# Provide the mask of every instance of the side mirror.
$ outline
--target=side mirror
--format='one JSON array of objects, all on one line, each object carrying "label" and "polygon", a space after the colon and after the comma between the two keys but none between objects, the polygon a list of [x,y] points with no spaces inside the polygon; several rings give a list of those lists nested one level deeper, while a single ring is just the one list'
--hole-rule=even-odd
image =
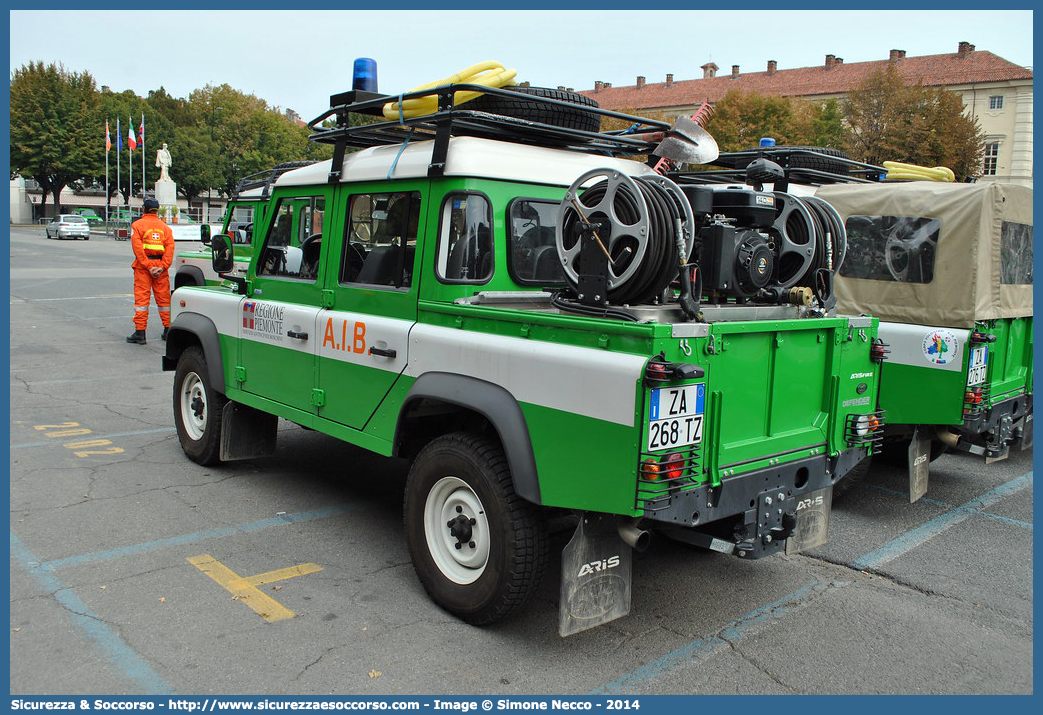
[{"label": "side mirror", "polygon": [[210,228],[209,224],[204,223],[200,225],[200,238],[201,242],[205,245],[210,245],[211,239]]},{"label": "side mirror", "polygon": [[[219,274],[231,272],[234,268],[234,256],[230,237],[224,234],[219,234],[208,240],[212,253],[212,266],[214,271]],[[207,229],[205,233],[210,233]]]},{"label": "side mirror", "polygon": [[226,234],[215,234],[210,241],[212,253],[212,267],[218,275],[236,285],[236,292],[241,295],[247,295],[247,284],[246,279],[240,276],[226,275],[235,269],[231,237]]}]

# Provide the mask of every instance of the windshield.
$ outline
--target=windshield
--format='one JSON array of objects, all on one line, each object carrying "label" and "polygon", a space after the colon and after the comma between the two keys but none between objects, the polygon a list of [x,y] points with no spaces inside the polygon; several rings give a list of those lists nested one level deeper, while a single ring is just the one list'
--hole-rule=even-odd
[{"label": "windshield", "polygon": [[71,215],[69,216],[62,216],[61,218],[64,222],[73,223],[85,223],[86,219],[80,216],[76,215]]}]

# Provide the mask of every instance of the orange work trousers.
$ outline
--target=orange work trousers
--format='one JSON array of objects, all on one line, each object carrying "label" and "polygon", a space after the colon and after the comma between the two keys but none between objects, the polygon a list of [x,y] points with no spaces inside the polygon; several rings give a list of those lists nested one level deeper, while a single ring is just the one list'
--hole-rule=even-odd
[{"label": "orange work trousers", "polygon": [[170,327],[170,289],[168,272],[166,271],[155,277],[151,275],[148,269],[134,267],[134,324],[136,330],[145,330],[147,326],[150,302],[150,294],[154,294],[161,322],[164,327]]}]

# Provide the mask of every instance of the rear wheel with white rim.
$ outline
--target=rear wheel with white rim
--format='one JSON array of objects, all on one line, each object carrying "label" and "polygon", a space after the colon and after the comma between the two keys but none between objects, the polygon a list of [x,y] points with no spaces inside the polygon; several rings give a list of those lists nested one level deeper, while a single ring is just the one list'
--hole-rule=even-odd
[{"label": "rear wheel with white rim", "polygon": [[428,444],[416,458],[407,479],[404,502],[404,519],[407,542],[417,576],[432,600],[451,613],[472,624],[486,624],[501,619],[525,604],[536,590],[547,560],[546,529],[539,509],[514,493],[512,478],[501,446],[496,440],[464,432],[440,436]]}]

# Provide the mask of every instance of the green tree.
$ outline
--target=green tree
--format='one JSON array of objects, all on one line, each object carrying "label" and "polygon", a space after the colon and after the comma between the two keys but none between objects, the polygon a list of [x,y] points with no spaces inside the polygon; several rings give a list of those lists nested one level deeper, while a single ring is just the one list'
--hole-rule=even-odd
[{"label": "green tree", "polygon": [[222,179],[216,159],[216,148],[208,127],[196,125],[174,127],[172,140],[168,143],[175,148],[174,165],[170,168],[177,176],[176,182],[179,191],[190,202],[210,189],[221,185]]},{"label": "green tree", "polygon": [[959,177],[980,175],[984,145],[984,136],[976,121],[965,114],[962,101],[958,95],[946,89],[924,87],[921,83],[906,84],[894,64],[869,76],[849,93],[844,105],[845,120],[849,128],[847,147],[852,157],[875,165],[890,160],[928,166],[949,166]]},{"label": "green tree", "polygon": [[840,102],[834,98],[821,102],[802,100],[794,100],[795,123],[794,128],[794,144],[843,149],[846,141],[846,131]]},{"label": "green tree", "polygon": [[47,193],[52,194],[56,208],[60,211],[60,193],[66,186],[86,176],[97,175],[104,160],[104,124],[99,115],[98,98],[93,77],[87,72],[69,72],[61,65],[34,62],[15,70],[10,84],[10,157],[12,170],[37,181],[44,191],[42,208],[46,206]]},{"label": "green tree", "polygon": [[796,100],[779,96],[764,95],[732,88],[714,106],[714,112],[705,126],[717,142],[722,152],[740,151],[756,147],[761,137],[773,137],[779,145],[803,144],[806,138],[800,130],[799,111],[796,107]]}]

